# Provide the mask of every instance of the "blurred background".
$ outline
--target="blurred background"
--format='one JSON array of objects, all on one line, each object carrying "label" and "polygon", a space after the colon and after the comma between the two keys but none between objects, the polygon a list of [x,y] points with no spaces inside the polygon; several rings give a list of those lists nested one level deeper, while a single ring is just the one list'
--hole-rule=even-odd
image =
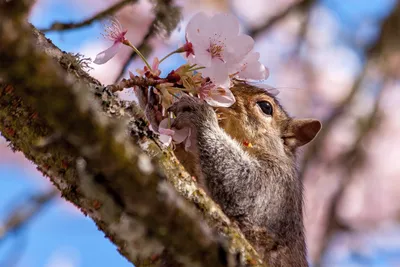
[{"label": "blurred background", "polygon": [[[323,121],[323,130],[317,139],[303,150],[299,159],[299,170],[305,186],[305,220],[309,259],[313,266],[400,266],[400,83],[400,12],[399,3],[394,0],[302,0],[245,0],[199,0],[163,1],[182,7],[183,20],[167,40],[163,32],[154,35],[152,3],[142,0],[135,4],[126,4],[116,15],[128,32],[127,38],[146,52],[150,61],[154,56],[162,57],[183,43],[185,25],[192,15],[200,11],[212,14],[218,12],[231,12],[240,18],[243,32],[252,36],[256,42],[255,50],[261,53],[261,62],[269,68],[270,76],[266,82],[280,90],[279,98],[291,115],[297,117],[314,117]],[[5,140],[0,137],[0,266],[37,267],[131,266],[116,250],[112,243],[76,208],[53,193],[51,185],[22,154],[11,151]],[[115,4],[120,0],[37,0],[30,17],[31,23],[41,29],[47,29],[55,22],[79,22]],[[102,37],[103,27],[100,21],[88,26],[66,31],[48,31],[45,35],[66,52],[80,53],[92,59],[111,44]],[[144,64],[132,57],[130,50],[125,49],[104,66],[92,65],[91,74],[106,85],[126,76],[126,69],[133,71]],[[166,73],[184,63],[182,56],[176,55],[167,60],[160,68]],[[132,92],[123,92],[120,97],[133,99]]]}]

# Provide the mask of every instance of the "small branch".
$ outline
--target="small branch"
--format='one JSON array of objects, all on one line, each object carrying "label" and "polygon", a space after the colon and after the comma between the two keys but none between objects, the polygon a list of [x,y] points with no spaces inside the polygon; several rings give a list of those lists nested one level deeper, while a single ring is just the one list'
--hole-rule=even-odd
[{"label": "small branch", "polygon": [[58,190],[52,190],[43,194],[35,195],[31,197],[19,207],[13,210],[6,220],[0,226],[0,242],[5,239],[7,235],[18,231],[35,217],[44,207],[50,200],[54,199],[54,197],[58,195]]},{"label": "small branch", "polygon": [[261,25],[252,29],[247,33],[254,38],[255,38],[261,33],[271,28],[272,26],[286,17],[290,14],[296,11],[300,11],[302,12],[308,9],[312,6],[315,1],[316,0],[300,0],[300,1],[294,4],[289,6],[282,11],[282,12],[275,15],[269,18]]},{"label": "small branch", "polygon": [[[181,10],[179,6],[175,5],[173,0],[155,0],[155,5],[153,9],[154,13],[154,19],[151,24],[146,34],[141,42],[137,47],[146,57],[151,53],[152,49],[149,44],[150,40],[162,30],[164,30],[167,36],[175,29],[179,22],[181,17]],[[120,72],[115,81],[118,82],[124,75],[128,69],[130,64],[136,57],[136,53],[132,52],[128,58],[124,62]]]},{"label": "small branch", "polygon": [[130,75],[130,79],[124,79],[118,83],[106,86],[105,90],[107,90],[114,93],[114,92],[121,91],[127,88],[131,88],[135,86],[144,87],[155,86],[161,83],[166,82],[166,79],[158,79],[156,80],[152,78],[145,78],[140,76]]},{"label": "small branch", "polygon": [[388,81],[386,77],[379,88],[378,95],[375,101],[374,106],[371,112],[363,118],[361,119],[362,123],[360,127],[356,140],[351,149],[339,155],[333,162],[329,164],[328,169],[342,168],[344,165],[344,169],[342,172],[340,183],[329,202],[327,215],[326,216],[328,222],[321,239],[322,240],[322,244],[316,257],[315,264],[314,262],[315,267],[321,266],[322,258],[327,250],[333,235],[335,234],[338,229],[349,229],[349,227],[343,224],[337,216],[337,208],[347,188],[353,180],[353,171],[362,164],[364,149],[362,145],[365,141],[373,132],[378,130],[377,126],[379,121],[381,108],[380,107],[384,90],[388,88]]},{"label": "small branch", "polygon": [[137,0],[123,0],[119,2],[96,14],[91,17],[79,22],[72,22],[68,23],[54,22],[49,28],[41,29],[42,32],[47,33],[45,32],[58,31],[66,31],[89,26],[93,23],[97,21],[113,15],[121,9],[129,4],[132,4],[137,2]]},{"label": "small branch", "polygon": [[299,178],[303,180],[312,160],[316,158],[316,159],[320,158],[317,156],[322,152],[321,148],[325,142],[329,133],[330,133],[336,122],[340,119],[342,115],[346,113],[350,105],[354,98],[361,89],[361,85],[367,75],[368,67],[369,63],[365,63],[363,69],[361,73],[354,82],[347,96],[343,99],[341,103],[333,109],[329,117],[323,122],[323,126],[320,132],[315,140],[309,144],[308,148],[304,154],[302,161],[301,168],[299,174]]},{"label": "small branch", "polygon": [[305,41],[309,26],[312,13],[312,8],[313,10],[314,3],[311,3],[309,7],[310,8],[305,9],[304,12],[299,31],[296,44],[294,49],[293,52],[294,55],[299,55],[300,53],[301,47],[304,41]]},{"label": "small branch", "polygon": [[[54,189],[47,192],[40,194],[34,195],[30,197],[13,209],[3,223],[0,223],[0,244],[6,240],[6,238],[13,234],[14,243],[9,251],[4,255],[8,255],[4,260],[0,261],[0,266],[10,266],[8,267],[17,266],[18,261],[20,260],[26,246],[27,242],[25,235],[20,231],[29,224],[45,207],[45,206],[57,196],[59,195],[58,190]],[[11,205],[14,203],[10,203]]]},{"label": "small branch", "polygon": [[[154,19],[149,28],[148,31],[144,37],[142,41],[137,48],[140,51],[146,56],[148,56],[151,52],[152,48],[150,47],[148,43],[153,36],[157,34],[156,27],[157,20],[155,19]],[[131,62],[137,57],[137,53],[133,52],[132,52],[123,64],[122,68],[115,81],[116,82],[117,82],[122,79],[122,78],[127,71]]]},{"label": "small branch", "polygon": [[[323,127],[315,140],[309,145],[307,150],[304,155],[299,175],[300,179],[303,179],[305,174],[310,166],[313,159],[318,159],[322,151],[321,149],[327,138],[328,134],[339,119],[346,114],[349,109],[351,103],[361,89],[362,83],[367,76],[369,65],[376,61],[381,61],[381,69],[384,69],[383,65],[385,61],[390,59],[390,54],[398,49],[400,42],[400,36],[397,29],[400,25],[399,17],[400,11],[400,3],[392,11],[392,12],[385,20],[382,25],[383,25],[380,34],[374,43],[367,49],[366,54],[367,59],[360,74],[355,80],[348,94],[339,105],[334,108],[330,115],[323,123]],[[385,59],[385,55],[388,59]]]}]

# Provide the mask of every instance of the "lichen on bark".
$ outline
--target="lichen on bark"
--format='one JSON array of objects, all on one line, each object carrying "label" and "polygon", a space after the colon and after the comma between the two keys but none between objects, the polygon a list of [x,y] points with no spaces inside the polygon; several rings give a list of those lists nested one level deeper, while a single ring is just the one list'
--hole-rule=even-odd
[{"label": "lichen on bark", "polygon": [[[235,225],[231,223],[218,207],[191,179],[170,150],[161,150],[148,130],[145,122],[135,104],[122,101],[103,89],[102,85],[84,71],[78,59],[70,54],[63,53],[33,27],[25,23],[22,18],[10,18],[8,13],[0,12],[0,31],[3,41],[0,50],[0,61],[7,64],[0,67],[0,131],[13,149],[23,152],[26,157],[37,165],[39,170],[49,177],[65,198],[73,203],[96,222],[98,226],[117,246],[122,255],[133,263],[145,257],[155,259],[163,246],[167,246],[181,262],[191,266],[203,266],[211,263],[215,266],[224,266],[221,256],[231,259],[230,255],[241,252],[243,264],[256,266],[262,264],[257,255]],[[230,239],[229,252],[220,249],[225,247],[194,210],[175,190],[198,207],[209,226],[214,227]],[[143,168],[143,161],[148,165]]]}]

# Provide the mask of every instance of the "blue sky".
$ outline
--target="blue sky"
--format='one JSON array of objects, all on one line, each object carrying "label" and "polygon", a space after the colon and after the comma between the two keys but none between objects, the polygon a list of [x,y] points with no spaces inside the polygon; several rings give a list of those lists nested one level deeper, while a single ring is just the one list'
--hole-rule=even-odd
[{"label": "blue sky", "polygon": [[[18,234],[9,236],[0,243],[0,266],[7,259],[11,252],[15,252],[15,246],[22,248],[22,256],[17,266],[22,267],[55,267],[55,265],[48,265],[52,258],[59,257],[67,262],[73,263],[75,265],[65,265],[65,267],[90,266],[131,266],[116,250],[115,246],[105,238],[103,233],[99,231],[91,219],[85,217],[77,212],[72,211],[72,207],[68,207],[59,200],[56,200],[49,203],[41,213]],[[31,178],[40,175],[30,168],[22,168],[16,164],[0,165],[0,219],[2,222],[7,214],[22,203],[34,193],[44,192],[51,187],[45,179]]]},{"label": "blue sky", "polygon": [[[45,210],[18,235],[10,237],[0,243],[0,265],[16,245],[19,248],[24,247],[17,267],[53,267],[58,265],[49,264],[57,257],[62,258],[74,265],[59,265],[60,267],[107,266],[133,266],[120,256],[113,244],[105,238],[103,233],[99,231],[91,220],[79,214],[68,211],[60,201],[54,201],[47,206]],[[332,10],[340,20],[343,36],[351,36],[353,32],[364,29],[366,41],[376,38],[376,27],[381,19],[387,15],[396,0],[347,0],[324,0],[323,4]],[[50,187],[45,179],[41,180],[30,177],[39,175],[30,169],[26,169],[17,164],[0,164],[0,221],[4,218],[13,207],[8,206],[16,200],[22,201],[25,196],[45,190]],[[80,20],[92,12],[75,6],[68,1],[55,0],[46,2],[45,9],[31,17],[32,23],[39,28],[48,26],[54,21],[71,21]],[[336,266],[354,264],[354,266],[382,266],[393,266],[389,263],[394,260],[400,261],[400,246],[388,249],[381,247],[374,247],[371,243],[372,254],[365,254],[354,251],[345,255],[341,258],[327,257],[327,261],[331,263],[336,262]],[[98,23],[89,27],[64,33],[51,33],[47,35],[58,46],[62,49],[69,52],[77,52],[81,45],[91,40],[97,40],[102,29]],[[400,230],[396,229],[391,234],[400,238]],[[370,23],[367,29],[363,26],[367,17]],[[348,46],[354,46],[353,42],[349,41]]]}]

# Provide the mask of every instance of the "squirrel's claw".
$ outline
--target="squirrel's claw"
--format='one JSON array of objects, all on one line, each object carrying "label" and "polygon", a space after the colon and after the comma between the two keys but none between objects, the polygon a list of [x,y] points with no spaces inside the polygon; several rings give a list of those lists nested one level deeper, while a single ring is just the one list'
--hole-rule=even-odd
[{"label": "squirrel's claw", "polygon": [[158,133],[159,123],[161,122],[162,118],[162,106],[160,105],[159,96],[154,93],[153,88],[142,87],[136,86],[134,89],[136,95],[138,99],[139,105],[144,111],[145,115],[151,126],[154,132]]},{"label": "squirrel's claw", "polygon": [[194,97],[187,96],[183,96],[168,109],[168,111],[172,112],[177,116],[172,126],[178,129],[185,127],[192,127],[196,128],[200,126],[205,123],[213,123],[215,120],[215,125],[218,125],[216,115],[213,109],[204,101],[198,98]]}]

